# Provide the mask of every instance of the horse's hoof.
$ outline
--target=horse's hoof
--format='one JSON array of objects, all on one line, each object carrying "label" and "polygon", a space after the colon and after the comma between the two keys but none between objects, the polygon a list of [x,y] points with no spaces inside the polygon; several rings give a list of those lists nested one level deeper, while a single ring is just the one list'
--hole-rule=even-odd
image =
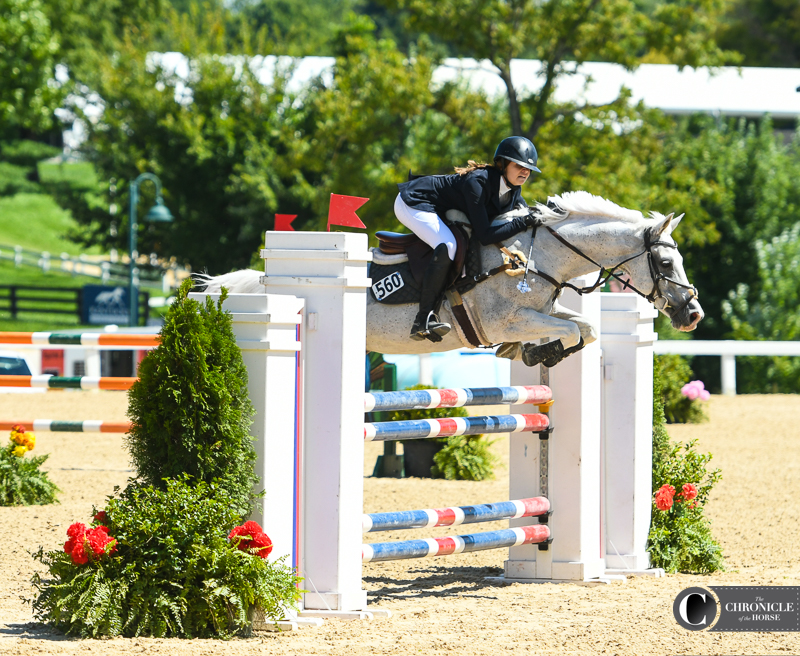
[{"label": "horse's hoof", "polygon": [[559,357],[563,354],[564,350],[560,339],[540,345],[534,344],[527,344],[523,345],[522,360],[527,366],[531,367],[541,363],[545,366],[550,367],[560,361]]}]

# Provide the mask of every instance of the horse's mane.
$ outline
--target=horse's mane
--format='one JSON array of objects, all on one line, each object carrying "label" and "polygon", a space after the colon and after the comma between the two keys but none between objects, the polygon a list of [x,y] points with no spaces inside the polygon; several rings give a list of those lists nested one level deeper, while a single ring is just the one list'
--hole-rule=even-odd
[{"label": "horse's mane", "polygon": [[[537,203],[536,207],[544,224],[549,225],[563,221],[571,215],[578,214],[596,216],[632,223],[637,223],[646,219],[641,211],[624,208],[608,200],[584,191],[574,191],[555,196],[549,197],[547,205]],[[663,219],[663,215],[651,211],[650,216],[653,219]]]}]

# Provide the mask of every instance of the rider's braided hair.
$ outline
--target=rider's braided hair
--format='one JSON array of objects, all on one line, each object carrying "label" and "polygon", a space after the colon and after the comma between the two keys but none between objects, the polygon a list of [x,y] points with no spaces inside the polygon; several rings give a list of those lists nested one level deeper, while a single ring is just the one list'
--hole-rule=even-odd
[{"label": "rider's braided hair", "polygon": [[479,169],[492,168],[497,168],[501,173],[504,172],[507,161],[502,158],[495,159],[493,164],[489,164],[482,162],[477,162],[473,160],[468,160],[467,166],[463,167],[453,167],[456,173],[462,176],[466,175],[471,172]]}]

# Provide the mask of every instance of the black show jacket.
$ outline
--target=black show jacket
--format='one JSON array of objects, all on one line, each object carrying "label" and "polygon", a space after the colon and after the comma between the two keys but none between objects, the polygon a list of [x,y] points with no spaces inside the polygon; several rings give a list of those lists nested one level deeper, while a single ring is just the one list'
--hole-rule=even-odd
[{"label": "black show jacket", "polygon": [[501,206],[499,200],[501,173],[494,167],[475,170],[463,176],[458,174],[425,176],[398,185],[402,199],[409,207],[422,211],[435,212],[442,218],[449,209],[458,209],[466,214],[480,242],[485,245],[501,242],[526,229],[524,218],[519,216],[499,226],[490,226],[491,220],[497,216],[513,209],[519,204],[528,207],[521,196],[520,186],[512,186],[507,202]]}]

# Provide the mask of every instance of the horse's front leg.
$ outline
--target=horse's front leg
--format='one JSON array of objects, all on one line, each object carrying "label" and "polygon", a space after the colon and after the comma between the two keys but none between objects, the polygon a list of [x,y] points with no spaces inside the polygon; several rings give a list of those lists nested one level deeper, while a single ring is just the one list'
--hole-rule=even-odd
[{"label": "horse's front leg", "polygon": [[[573,353],[581,349],[587,344],[597,339],[597,332],[594,326],[580,314],[554,303],[553,310],[550,315],[535,314],[558,322],[545,323],[544,334],[537,334],[534,338],[529,335],[519,341],[507,342],[501,345],[496,352],[496,356],[512,359],[522,360],[526,365],[531,366],[541,363],[548,367],[553,366]],[[541,345],[535,342],[527,343],[544,337],[550,338],[549,342]],[[553,329],[554,324],[560,332]],[[567,336],[562,335],[566,330]]]},{"label": "horse's front leg", "polygon": [[[565,349],[577,345],[582,337],[579,325],[570,318],[563,318],[538,312],[529,308],[518,308],[511,319],[505,323],[499,337],[504,342],[531,342],[546,338],[553,340],[560,340]],[[496,339],[493,334],[492,338]]]},{"label": "horse's front leg", "polygon": [[598,329],[586,317],[555,302],[551,312],[551,316],[561,319],[573,322],[578,326],[580,333],[580,337],[583,341],[585,345],[594,342],[598,337]]}]

